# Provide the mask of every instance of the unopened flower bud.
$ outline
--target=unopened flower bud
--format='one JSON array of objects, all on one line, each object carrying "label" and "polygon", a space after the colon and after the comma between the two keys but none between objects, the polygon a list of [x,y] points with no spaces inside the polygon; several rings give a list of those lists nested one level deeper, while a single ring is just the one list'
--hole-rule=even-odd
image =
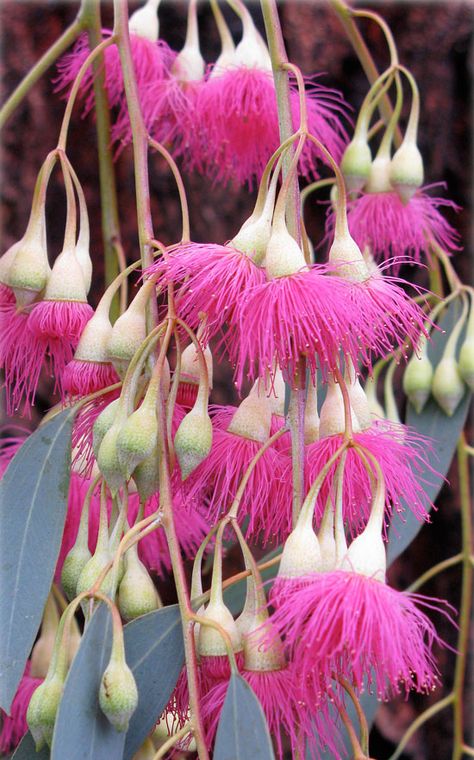
[{"label": "unopened flower bud", "polygon": [[371,193],[378,193],[389,192],[392,188],[390,182],[390,169],[391,163],[390,158],[387,154],[382,156],[377,156],[372,163],[368,179],[365,188],[366,192]]},{"label": "unopened flower bud", "polygon": [[372,161],[372,154],[366,138],[357,136],[348,144],[344,152],[341,162],[340,167],[343,174],[347,188],[350,193],[361,191],[369,177]]},{"label": "unopened flower bud", "polygon": [[303,576],[307,574],[320,571],[321,567],[321,553],[318,539],[311,525],[306,523],[298,523],[285,542],[278,572],[278,577],[289,578],[293,578]]},{"label": "unopened flower bud", "polygon": [[408,399],[418,414],[422,411],[430,395],[433,377],[433,368],[430,360],[424,351],[419,358],[414,354],[406,366],[403,377],[403,389]]},{"label": "unopened flower bud", "polygon": [[424,176],[423,160],[420,152],[415,142],[408,140],[404,140],[401,145],[395,153],[391,161],[389,175],[390,182],[397,192],[404,204],[408,203],[418,188],[423,184]]},{"label": "unopened flower bud", "polygon": [[474,391],[474,338],[468,335],[461,347],[460,352],[458,365],[460,374],[462,378],[472,391]]},{"label": "unopened flower bud", "polygon": [[118,607],[123,619],[128,621],[155,610],[161,606],[158,595],[152,580],[145,566],[139,559],[136,544],[125,553],[125,571],[120,583],[118,591]]},{"label": "unopened flower bud", "polygon": [[75,543],[67,555],[64,561],[61,573],[61,584],[68,600],[75,599],[77,592],[78,582],[82,572],[92,556],[86,542],[83,541],[79,534]]},{"label": "unopened flower bud", "polygon": [[[77,583],[76,594],[78,595],[91,589],[108,563],[113,558],[106,547],[98,547],[94,554],[86,564],[80,574]],[[109,594],[111,587],[111,573],[108,573],[101,585],[100,590],[104,593]],[[83,604],[83,609],[87,609],[89,602],[87,599]]]},{"label": "unopened flower bud", "polygon": [[[345,420],[345,413],[343,396],[338,384],[331,380],[328,384],[326,396],[321,408],[320,415],[319,438],[323,438],[344,433],[346,425]],[[360,426],[357,418],[351,405],[351,419],[353,432],[360,432]]]},{"label": "unopened flower bud", "polygon": [[114,496],[118,490],[123,484],[125,480],[119,460],[117,444],[122,427],[122,422],[114,422],[107,432],[106,432],[101,441],[97,457],[97,465],[111,491]]},{"label": "unopened flower bud", "polygon": [[268,400],[265,396],[260,396],[258,390],[259,382],[257,381],[254,385],[248,397],[243,400],[235,412],[227,429],[229,432],[255,442],[262,443],[269,439],[271,423],[271,406]]},{"label": "unopened flower bud", "polygon": [[136,683],[132,672],[125,662],[124,657],[112,654],[111,658],[102,678],[99,694],[99,702],[101,709],[115,729],[120,732],[127,731],[130,719],[136,709],[138,702],[138,693]]},{"label": "unopened flower bud", "polygon": [[174,444],[176,453],[180,467],[183,481],[191,474],[208,455],[211,449],[212,443],[212,423],[207,410],[200,409],[201,405],[194,407],[182,420],[175,435]]},{"label": "unopened flower bud", "polygon": [[46,287],[51,270],[48,261],[46,249],[43,242],[42,224],[39,224],[35,231],[25,235],[23,239],[17,244],[16,253],[8,269],[6,282],[14,291],[19,306],[26,306],[32,303],[35,299]]},{"label": "unopened flower bud", "polygon": [[133,473],[133,478],[141,501],[145,501],[159,490],[159,451],[158,446],[155,446],[151,453],[141,462],[137,465]]},{"label": "unopened flower bud", "polygon": [[[180,403],[188,407],[192,407],[196,399],[200,380],[200,371],[199,356],[194,343],[190,343],[183,351],[181,357],[180,376],[177,400]],[[206,365],[210,392],[213,386],[213,362],[212,355],[209,345],[202,349]]]},{"label": "unopened flower bud", "polygon": [[105,435],[110,429],[114,423],[120,400],[117,398],[108,404],[98,416],[95,421],[93,427],[93,447],[94,453],[97,459],[100,446]]},{"label": "unopened flower bud", "polygon": [[465,392],[465,386],[456,361],[454,357],[445,357],[440,362],[436,368],[434,373],[432,387],[432,393],[437,402],[446,414],[451,417],[457,408]]},{"label": "unopened flower bud", "polygon": [[151,454],[157,443],[158,431],[158,423],[155,408],[155,400],[147,395],[139,408],[131,414],[121,428],[117,440],[117,454],[121,468],[126,480],[130,478],[136,466]]},{"label": "unopened flower bud", "polygon": [[290,234],[285,224],[278,223],[273,225],[271,236],[266,250],[265,263],[266,272],[269,278],[278,278],[294,274],[305,268],[306,264],[303,252],[297,242]]},{"label": "unopened flower bud", "polygon": [[134,34],[155,43],[157,42],[159,34],[159,27],[157,11],[160,0],[148,0],[143,6],[132,13],[129,20],[129,30],[131,34]]},{"label": "unopened flower bud", "polygon": [[109,339],[107,349],[108,355],[119,375],[124,377],[131,359],[142,344],[146,337],[146,305],[155,286],[152,281],[143,285],[127,309],[117,320],[114,324]]},{"label": "unopened flower bud", "polygon": [[329,251],[329,262],[336,267],[333,274],[344,278],[352,282],[364,282],[369,278],[370,274],[361,251],[359,247],[347,230],[345,234],[335,234],[334,240]]},{"label": "unopened flower bud", "polygon": [[51,746],[56,716],[63,690],[64,684],[64,679],[57,674],[51,676],[46,678],[44,682],[35,690],[30,700],[26,716],[27,723],[36,745],[36,750],[38,751],[46,744]]},{"label": "unopened flower bud", "polygon": [[[227,633],[231,641],[232,647],[235,652],[241,651],[242,647],[242,642],[241,637],[233,617],[230,611],[221,600],[211,600],[205,610],[200,616],[205,619],[208,619],[220,625]],[[200,627],[198,641],[198,653],[202,656],[225,656],[227,652],[224,640],[219,631],[211,626],[201,624]]]}]

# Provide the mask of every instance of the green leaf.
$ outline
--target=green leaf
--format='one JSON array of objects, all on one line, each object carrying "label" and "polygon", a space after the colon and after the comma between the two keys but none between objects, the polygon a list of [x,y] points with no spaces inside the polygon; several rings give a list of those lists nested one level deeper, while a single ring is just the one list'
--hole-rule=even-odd
[{"label": "green leaf", "polygon": [[231,677],[218,726],[214,751],[213,760],[274,760],[274,754],[266,720],[260,703],[253,691],[246,681],[239,675],[234,674]]},{"label": "green leaf", "polygon": [[[439,475],[435,476],[427,467],[424,472],[417,473],[417,477],[427,482],[423,484],[427,497],[425,508],[429,511],[429,501],[434,502],[443,485],[457,446],[460,435],[465,425],[472,395],[466,387],[466,392],[453,417],[448,417],[431,397],[419,415],[411,404],[407,405],[406,424],[417,432],[427,437],[433,441],[432,451],[426,449],[425,454],[430,465]],[[407,503],[403,524],[399,520],[390,528],[387,555],[389,565],[397,558],[413,540],[425,523],[416,520]],[[447,341],[454,325],[459,316],[459,305],[453,302],[448,307],[439,325],[443,332],[435,331],[428,348],[428,354],[434,367],[439,363]]]},{"label": "green leaf", "polygon": [[109,760],[121,760],[125,741],[125,734],[117,732],[103,713],[99,704],[99,690],[102,677],[110,658],[112,639],[112,625],[110,611],[101,603],[87,626],[78,651],[75,656],[67,677],[56,720],[51,753],[51,760]]},{"label": "green leaf", "polygon": [[33,738],[29,732],[27,732],[19,744],[10,760],[50,760],[49,747],[45,746],[38,752],[36,750]]},{"label": "green leaf", "polygon": [[137,685],[139,696],[138,707],[131,719],[125,745],[124,760],[132,758],[154,726],[169,700],[184,662],[184,646],[181,617],[178,605],[172,605],[145,615],[127,624],[124,629],[126,660],[134,675]]},{"label": "green leaf", "polygon": [[60,548],[66,514],[71,462],[71,431],[75,410],[68,409],[57,415],[53,420],[37,429],[25,442],[10,463],[0,484],[0,587],[2,591],[0,598],[0,706],[8,712],[38,630],[46,600],[49,593]]}]

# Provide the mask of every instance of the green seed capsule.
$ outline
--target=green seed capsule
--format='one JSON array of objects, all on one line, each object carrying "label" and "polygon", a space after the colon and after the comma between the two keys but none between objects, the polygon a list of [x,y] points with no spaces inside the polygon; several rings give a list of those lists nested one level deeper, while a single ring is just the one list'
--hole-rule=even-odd
[{"label": "green seed capsule", "polygon": [[99,702],[101,709],[115,729],[120,732],[127,731],[130,719],[138,705],[138,693],[134,677],[130,669],[122,658],[116,658],[112,657],[102,677],[99,694]]},{"label": "green seed capsule", "polygon": [[406,366],[403,378],[403,389],[409,401],[413,406],[418,414],[422,411],[430,395],[433,376],[433,368],[428,356],[423,355],[419,358],[414,354]]},{"label": "green seed capsule", "polygon": [[176,453],[181,470],[182,478],[184,480],[190,475],[209,454],[212,444],[212,424],[209,415],[197,409],[193,408],[183,419],[176,433],[174,442]]}]

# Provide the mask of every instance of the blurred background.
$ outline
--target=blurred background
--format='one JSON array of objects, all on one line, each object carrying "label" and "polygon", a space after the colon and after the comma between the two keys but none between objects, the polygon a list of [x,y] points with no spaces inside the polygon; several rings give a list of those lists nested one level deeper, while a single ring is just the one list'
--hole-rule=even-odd
[{"label": "blurred background", "polygon": [[[363,4],[382,14],[394,34],[401,62],[413,72],[421,91],[421,115],[419,143],[425,162],[426,183],[446,182],[444,194],[462,207],[461,212],[448,217],[462,235],[464,248],[453,262],[464,282],[472,279],[472,91],[474,3],[450,1],[429,3],[393,2]],[[35,178],[46,153],[55,147],[64,104],[53,91],[54,68],[31,91],[4,128],[1,137],[1,253],[22,236],[26,226]],[[288,56],[306,74],[325,73],[320,82],[341,91],[355,114],[368,89],[367,81],[338,20],[326,2],[286,0],[279,5]],[[1,55],[1,97],[2,103],[29,69],[74,19],[78,6],[75,2],[0,0]],[[191,210],[192,239],[222,243],[232,237],[252,210],[255,195],[237,186],[214,186],[199,175],[184,176]],[[459,552],[459,520],[456,468],[452,467],[448,477],[451,485],[442,490],[432,525],[425,528],[392,568],[390,580],[399,588],[404,588],[432,564]],[[84,187],[90,213],[95,276],[91,302],[95,306],[102,289],[101,238],[95,126],[91,117],[83,121],[77,108],[70,131],[67,151]],[[402,734],[417,715],[442,696],[441,688],[433,695],[395,701],[380,707],[371,739],[371,755],[379,760],[389,757]],[[164,162],[158,156],[149,159],[155,236],[166,244],[177,241],[180,233],[180,213],[174,183]],[[452,715],[448,708],[416,733],[401,757],[416,760],[446,760],[451,756]],[[128,261],[138,257],[133,172],[130,148],[123,152],[116,165],[122,239]],[[186,25],[186,4],[163,0],[159,14],[161,36],[176,50],[183,45]],[[53,256],[59,253],[63,232],[65,206],[62,183],[55,173],[48,195],[48,235]],[[199,4],[199,22],[203,55],[208,63],[219,55],[219,40],[208,3]],[[422,589],[424,593],[459,604],[460,574],[456,568],[443,573]],[[386,45],[376,25],[363,20],[359,26],[380,70],[388,64]],[[230,368],[223,364],[216,368],[213,400],[219,404],[237,401]],[[45,410],[55,402],[50,378],[43,377],[31,419],[20,422],[34,429]],[[306,219],[311,239],[316,246],[323,236],[325,206],[309,201]],[[454,656],[446,649],[438,654],[446,693],[452,685]],[[474,715],[473,686],[473,657],[467,671],[466,717]],[[441,619],[435,621],[442,637],[455,646],[456,632]],[[236,41],[240,39],[241,23],[226,7],[225,14]],[[103,26],[111,27],[112,3],[103,2]],[[258,5],[248,4],[262,33],[264,29]],[[471,423],[468,441],[473,440]]]}]

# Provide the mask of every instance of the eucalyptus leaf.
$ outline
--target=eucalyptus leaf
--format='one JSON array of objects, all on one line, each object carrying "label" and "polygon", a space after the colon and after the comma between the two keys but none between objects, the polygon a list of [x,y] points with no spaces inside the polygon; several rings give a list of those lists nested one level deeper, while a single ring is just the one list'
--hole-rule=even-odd
[{"label": "eucalyptus leaf", "polygon": [[178,605],[172,605],[147,614],[127,624],[124,629],[126,660],[134,675],[139,693],[138,706],[131,719],[125,743],[124,760],[132,758],[154,726],[169,700],[184,662],[184,646],[181,617]]},{"label": "eucalyptus leaf", "polygon": [[8,712],[40,625],[43,611],[51,585],[60,548],[66,514],[71,462],[71,432],[75,410],[67,409],[28,437],[8,466],[0,485],[0,587],[2,591],[0,598],[0,706]]},{"label": "eucalyptus leaf", "polygon": [[50,760],[49,748],[45,746],[37,752],[33,738],[29,731],[27,732],[20,742],[13,755],[12,756],[11,760]]},{"label": "eucalyptus leaf", "polygon": [[99,690],[102,676],[109,662],[112,644],[112,624],[110,612],[104,604],[100,604],[94,613],[87,626],[67,677],[56,720],[51,753],[51,760],[109,760],[121,760],[125,741],[125,733],[118,733],[103,713],[99,704]]},{"label": "eucalyptus leaf", "polygon": [[213,760],[274,760],[274,753],[265,717],[260,703],[250,686],[240,675],[232,674],[219,721],[216,737]]}]

